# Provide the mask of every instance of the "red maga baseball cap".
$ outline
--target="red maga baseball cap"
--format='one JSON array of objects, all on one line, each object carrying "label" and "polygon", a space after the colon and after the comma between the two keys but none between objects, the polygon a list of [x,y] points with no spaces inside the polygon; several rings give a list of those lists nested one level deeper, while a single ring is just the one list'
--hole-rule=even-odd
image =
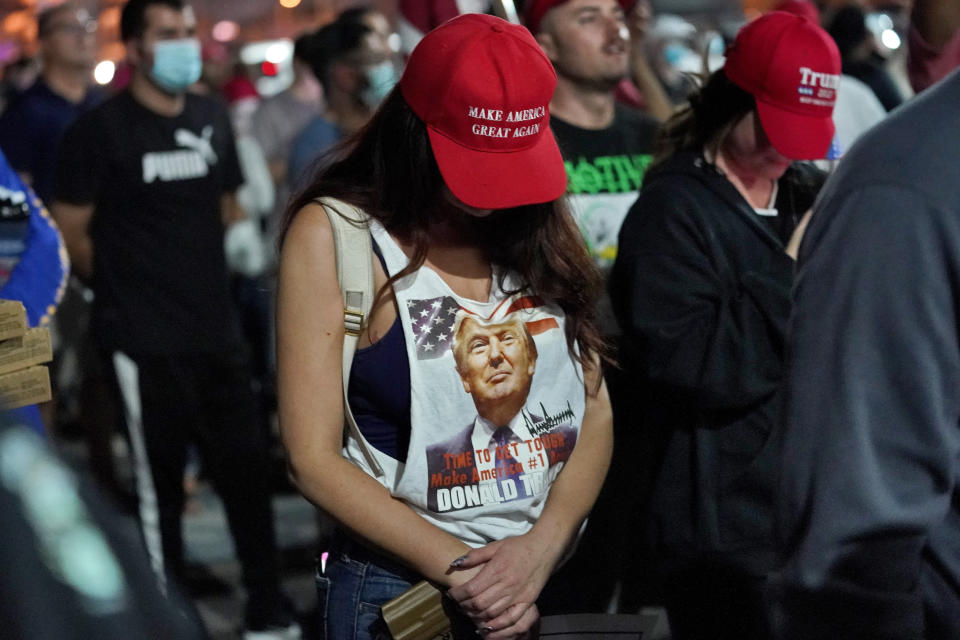
[{"label": "red maga baseball cap", "polygon": [[428,33],[413,50],[399,84],[404,99],[427,126],[430,143],[444,181],[454,196],[469,206],[484,209],[500,209],[552,201],[562,196],[566,188],[566,174],[560,151],[551,131],[548,106],[555,90],[556,76],[553,67],[528,30],[490,15],[467,14],[452,19]]},{"label": "red maga baseball cap", "polygon": [[[568,1],[569,0],[528,0],[527,7],[524,13],[524,25],[534,34],[538,33],[543,16],[550,10]],[[618,0],[625,12],[637,1],[635,0]]]},{"label": "red maga baseball cap", "polygon": [[766,135],[777,150],[790,159],[823,159],[827,154],[835,131],[832,115],[841,73],[841,62],[838,50],[831,37],[821,28],[806,18],[788,13],[776,11],[764,15],[743,27],[727,50],[724,72],[733,83],[753,95],[757,104],[757,112]]}]

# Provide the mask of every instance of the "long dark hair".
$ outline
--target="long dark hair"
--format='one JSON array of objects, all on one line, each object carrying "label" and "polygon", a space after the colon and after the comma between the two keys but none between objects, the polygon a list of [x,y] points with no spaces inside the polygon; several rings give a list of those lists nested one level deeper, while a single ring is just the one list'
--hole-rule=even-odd
[{"label": "long dark hair", "polygon": [[701,88],[690,96],[688,104],[679,110],[662,126],[657,139],[653,165],[658,164],[680,151],[706,149],[715,156],[720,143],[732,126],[744,116],[757,107],[753,96],[730,81],[721,68],[711,74]]},{"label": "long dark hair", "polygon": [[[293,219],[302,208],[320,197],[334,197],[363,210],[393,235],[413,247],[413,255],[407,267],[391,277],[378,297],[395,282],[423,266],[430,244],[429,226],[442,207],[444,182],[431,149],[425,124],[417,117],[396,87],[366,126],[322,157],[309,184],[292,198],[287,207],[280,240],[281,244]],[[525,292],[557,304],[566,314],[566,338],[571,354],[587,368],[595,355],[610,363],[609,353],[594,320],[595,303],[604,282],[587,254],[585,244],[563,198],[553,202],[499,211],[482,218],[470,218],[471,234],[492,263],[518,274]],[[504,287],[505,272],[501,272],[499,286]]]}]

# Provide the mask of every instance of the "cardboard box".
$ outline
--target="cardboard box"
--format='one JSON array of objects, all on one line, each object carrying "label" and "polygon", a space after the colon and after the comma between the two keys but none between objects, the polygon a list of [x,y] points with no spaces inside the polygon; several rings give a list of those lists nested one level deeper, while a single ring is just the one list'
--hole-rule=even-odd
[{"label": "cardboard box", "polygon": [[394,640],[445,640],[452,637],[452,623],[445,609],[444,597],[437,587],[426,581],[421,581],[400,595],[382,606],[382,615]]},{"label": "cardboard box", "polygon": [[27,330],[26,310],[20,301],[8,300],[0,299],[0,340],[5,340],[22,336]]},{"label": "cardboard box", "polygon": [[0,375],[0,398],[5,408],[11,409],[43,402],[51,399],[51,389],[48,369],[44,366],[34,366],[22,370]]},{"label": "cardboard box", "polygon": [[0,341],[0,374],[27,368],[31,366],[50,362],[53,356],[49,329],[45,328],[31,328],[21,337]]}]

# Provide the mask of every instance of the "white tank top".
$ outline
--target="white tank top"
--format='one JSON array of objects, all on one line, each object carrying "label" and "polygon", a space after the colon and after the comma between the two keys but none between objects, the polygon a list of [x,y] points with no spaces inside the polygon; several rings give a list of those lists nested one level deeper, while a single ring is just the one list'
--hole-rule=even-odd
[{"label": "white tank top", "polygon": [[[410,367],[411,395],[411,436],[405,464],[367,446],[386,472],[379,482],[427,520],[473,547],[527,532],[542,512],[550,487],[576,444],[584,412],[585,391],[581,368],[570,356],[565,337],[563,312],[556,306],[524,293],[507,296],[499,286],[500,273],[495,268],[489,301],[476,301],[458,296],[434,270],[425,265],[393,284]],[[381,250],[390,275],[400,272],[410,261],[382,225],[371,220],[371,232]],[[344,456],[376,478],[365,462],[359,443],[348,435]],[[508,273],[504,284],[507,290],[516,289],[516,278]]]}]

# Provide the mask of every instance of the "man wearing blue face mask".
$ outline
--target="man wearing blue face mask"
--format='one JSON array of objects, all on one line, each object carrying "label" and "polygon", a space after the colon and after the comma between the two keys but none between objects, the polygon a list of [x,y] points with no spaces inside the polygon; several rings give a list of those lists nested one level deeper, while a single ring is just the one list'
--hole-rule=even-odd
[{"label": "man wearing blue face mask", "polygon": [[365,124],[381,101],[393,88],[400,76],[391,58],[391,53],[383,38],[360,20],[342,17],[317,31],[307,61],[323,87],[326,104],[324,113],[314,118],[293,141],[288,164],[288,179],[295,186],[313,162],[341,138],[358,130]]},{"label": "man wearing blue face mask", "polygon": [[183,473],[187,447],[194,443],[203,455],[204,467],[225,504],[247,591],[246,630],[247,638],[300,638],[280,591],[268,478],[267,440],[257,425],[246,352],[230,294],[223,250],[223,227],[242,217],[233,195],[242,182],[227,111],[215,101],[186,92],[202,70],[193,12],[179,0],[129,0],[122,11],[121,32],[134,73],[128,89],[81,117],[65,135],[58,165],[52,211],[64,235],[75,273],[91,282],[95,295],[92,324],[95,342],[114,368],[132,444],[144,539],[160,580],[182,580],[185,567],[180,520],[184,504]]}]

